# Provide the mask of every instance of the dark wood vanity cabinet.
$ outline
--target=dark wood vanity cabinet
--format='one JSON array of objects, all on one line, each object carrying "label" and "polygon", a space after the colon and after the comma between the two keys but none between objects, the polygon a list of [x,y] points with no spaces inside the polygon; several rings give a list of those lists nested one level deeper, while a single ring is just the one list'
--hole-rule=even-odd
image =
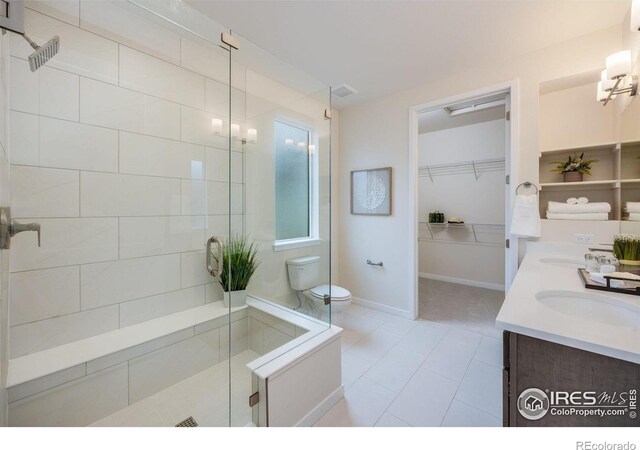
[{"label": "dark wood vanity cabinet", "polygon": [[[638,396],[640,389],[640,365],[629,362],[519,334],[505,331],[503,341],[503,425],[510,427],[587,426],[640,426],[640,404]],[[520,412],[524,407],[524,414],[533,411],[541,416],[532,421]],[[531,396],[531,388],[536,388],[540,391]]]}]

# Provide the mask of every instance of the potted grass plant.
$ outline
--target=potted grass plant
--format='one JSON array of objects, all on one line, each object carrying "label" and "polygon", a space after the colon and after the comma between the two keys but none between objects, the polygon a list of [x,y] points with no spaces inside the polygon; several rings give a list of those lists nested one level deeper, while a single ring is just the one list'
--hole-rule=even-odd
[{"label": "potted grass plant", "polygon": [[224,291],[224,295],[223,300],[226,307],[237,307],[246,304],[246,289],[259,264],[257,260],[257,246],[254,242],[250,242],[246,235],[236,235],[228,238],[223,248],[223,255],[222,270],[219,277],[219,282]]},{"label": "potted grass plant", "polygon": [[629,234],[618,234],[614,236],[614,241],[613,250],[616,257],[617,257],[621,264],[632,265],[640,265],[640,236]]},{"label": "potted grass plant", "polygon": [[584,152],[580,156],[576,155],[569,155],[567,161],[555,161],[551,163],[558,166],[550,171],[559,173],[563,175],[563,182],[578,182],[583,181],[583,175],[591,175],[591,165],[598,160],[588,160],[584,159]]}]

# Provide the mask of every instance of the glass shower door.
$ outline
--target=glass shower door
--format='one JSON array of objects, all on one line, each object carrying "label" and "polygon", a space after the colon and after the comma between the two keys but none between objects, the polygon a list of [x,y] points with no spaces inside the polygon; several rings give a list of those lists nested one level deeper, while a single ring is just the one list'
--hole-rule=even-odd
[{"label": "glass shower door", "polygon": [[[70,12],[57,1],[30,2],[25,9],[25,22],[32,37],[41,43],[58,34],[61,44],[59,53],[34,73],[29,70],[28,57],[33,51],[20,36],[11,35],[11,55],[4,55],[11,71],[9,91],[12,213],[18,222],[38,222],[42,229],[41,247],[33,234],[17,234],[11,243],[10,314],[9,426],[229,426],[231,402],[230,373],[234,358],[242,353],[240,345],[230,348],[238,337],[233,330],[247,330],[247,309],[225,307],[221,281],[207,270],[205,244],[213,235],[224,241],[231,235],[232,187],[232,140],[235,128],[231,120],[231,48],[219,40],[224,29],[180,2],[88,1]],[[249,397],[249,381],[237,395]]]}]

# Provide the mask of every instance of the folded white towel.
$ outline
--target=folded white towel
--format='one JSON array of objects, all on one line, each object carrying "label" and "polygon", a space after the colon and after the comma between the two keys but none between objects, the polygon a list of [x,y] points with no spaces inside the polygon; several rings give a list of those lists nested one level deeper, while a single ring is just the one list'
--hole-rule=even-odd
[{"label": "folded white towel", "polygon": [[552,213],[548,211],[546,215],[547,219],[558,220],[585,220],[600,221],[604,221],[608,220],[608,213],[577,213],[579,214],[571,213]]},{"label": "folded white towel", "polygon": [[541,231],[541,225],[538,201],[538,195],[517,195],[513,211],[511,229],[511,234],[523,237],[540,237]]},{"label": "folded white towel", "polygon": [[574,214],[575,213],[607,213],[611,211],[611,205],[606,202],[601,202],[581,204],[570,204],[559,202],[549,201],[548,206],[548,211],[552,213]]},{"label": "folded white towel", "polygon": [[629,213],[629,221],[640,221],[640,213]]},{"label": "folded white towel", "polygon": [[586,197],[578,197],[577,202],[577,204],[587,204],[589,201],[590,200]]},{"label": "folded white towel", "polygon": [[627,202],[626,205],[626,211],[630,213],[640,213],[640,202]]},{"label": "folded white towel", "polygon": [[578,199],[575,197],[571,197],[566,200],[567,205],[568,204],[576,204],[578,203]]}]

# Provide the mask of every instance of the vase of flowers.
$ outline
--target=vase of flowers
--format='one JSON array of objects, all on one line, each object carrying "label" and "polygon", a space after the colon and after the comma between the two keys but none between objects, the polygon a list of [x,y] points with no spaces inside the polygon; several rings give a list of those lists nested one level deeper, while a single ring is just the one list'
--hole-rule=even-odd
[{"label": "vase of flowers", "polygon": [[219,282],[223,289],[224,293],[223,300],[226,307],[236,307],[243,306],[246,302],[246,289],[252,276],[255,272],[260,263],[257,260],[257,247],[255,242],[250,242],[246,236],[232,236],[225,243],[223,250],[222,270],[219,277]]},{"label": "vase of flowers", "polygon": [[569,155],[567,161],[555,161],[551,163],[558,165],[551,171],[563,174],[563,182],[578,182],[583,181],[583,175],[591,175],[591,165],[598,160],[588,160],[584,159],[584,152],[580,155]]}]

